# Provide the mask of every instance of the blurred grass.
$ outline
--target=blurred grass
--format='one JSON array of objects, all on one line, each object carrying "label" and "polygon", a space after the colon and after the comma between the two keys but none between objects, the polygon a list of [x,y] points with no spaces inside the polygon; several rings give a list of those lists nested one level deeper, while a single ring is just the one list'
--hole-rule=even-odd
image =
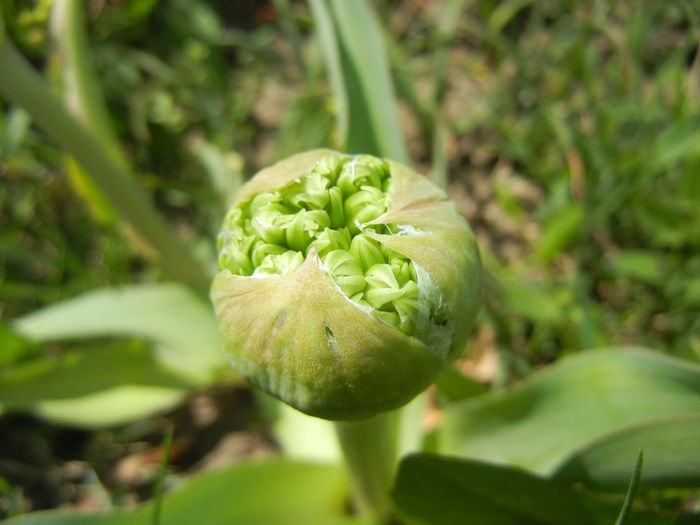
[{"label": "blurred grass", "polygon": [[[467,2],[405,1],[398,10],[392,2],[373,2],[384,24],[400,99],[400,112],[413,163],[446,183],[478,233],[492,279],[487,306],[475,347],[496,347],[502,354],[506,380],[567,353],[598,345],[635,342],[697,361],[700,350],[700,158],[700,13],[693,3],[482,1]],[[198,244],[202,258],[210,258],[219,219],[242,175],[300,149],[338,144],[333,128],[336,111],[308,8],[304,2],[225,2],[176,0],[167,4],[130,1],[92,5],[89,13],[91,45],[111,116],[120,141],[156,202],[182,234]],[[21,110],[4,106],[0,129],[2,166],[0,260],[2,317],[7,319],[95,286],[160,278],[147,253],[109,225],[83,219],[88,210],[73,194],[61,174],[60,154],[29,122]],[[49,2],[24,3],[6,0],[0,2],[11,36],[37,65],[45,65],[55,79],[46,29]]]}]

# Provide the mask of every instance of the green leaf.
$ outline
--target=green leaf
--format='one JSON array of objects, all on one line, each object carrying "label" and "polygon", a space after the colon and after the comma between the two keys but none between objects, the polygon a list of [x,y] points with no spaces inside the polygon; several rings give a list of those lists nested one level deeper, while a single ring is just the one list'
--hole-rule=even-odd
[{"label": "green leaf", "polygon": [[568,248],[580,232],[585,218],[583,208],[579,205],[570,205],[554,216],[547,224],[543,232],[537,248],[537,254],[539,258],[545,261],[551,261],[560,253]]},{"label": "green leaf", "polygon": [[639,483],[641,488],[667,488],[700,487],[700,414],[694,414],[659,417],[621,428],[588,444],[565,461],[555,473],[557,479],[577,482],[594,489],[624,491],[629,478],[629,470],[639,447],[643,449],[645,458],[644,475]]},{"label": "green leaf", "polygon": [[501,290],[503,300],[507,307],[516,313],[526,318],[537,322],[555,324],[559,322],[562,318],[561,309],[551,295],[540,286],[534,283],[527,282],[522,280],[514,280],[512,279],[504,282]]},{"label": "green leaf", "polygon": [[140,285],[94,291],[29,314],[15,321],[14,326],[17,331],[34,342],[45,342],[114,336],[121,337],[142,337],[154,343],[157,357],[163,366],[179,374],[188,381],[203,385],[212,381],[214,374],[224,366],[225,362],[221,348],[218,329],[209,304],[183,286],[175,284],[155,284],[151,285]]},{"label": "green leaf", "polygon": [[38,359],[13,366],[0,372],[0,410],[26,411],[62,424],[90,427],[100,427],[122,424],[170,407],[179,401],[194,385],[185,381],[182,377],[163,369],[144,345],[132,343],[113,343],[105,347],[88,351],[70,351],[59,357]]},{"label": "green leaf", "polygon": [[[316,525],[358,525],[369,522],[345,517],[345,501],[347,489],[344,473],[340,468],[273,459],[260,462],[242,463],[227,469],[203,474],[180,488],[164,495],[161,523],[169,525],[189,525],[196,523],[211,525],[243,524],[248,525]],[[149,525],[152,511],[152,502],[133,510],[88,516],[83,513],[56,511],[34,513],[9,521],[7,525]]]},{"label": "green leaf", "polygon": [[367,153],[391,158],[400,162],[408,162],[408,155],[400,127],[385,48],[376,15],[365,0],[357,0],[350,2],[343,0],[311,0],[310,3],[338,105],[338,135],[344,150],[350,153]]},{"label": "green leaf", "polygon": [[23,109],[18,107],[11,107],[5,114],[4,129],[0,129],[0,161],[5,162],[17,151],[24,140],[31,125],[31,118],[27,112]]},{"label": "green leaf", "polygon": [[13,329],[0,320],[0,367],[12,365],[32,357],[36,354],[36,350],[35,345],[31,344],[26,338],[22,336]]},{"label": "green leaf", "polygon": [[3,372],[0,388],[0,406],[7,410],[30,411],[42,417],[67,424],[92,427],[116,425],[169,408],[179,401],[189,390],[212,383],[225,367],[225,360],[220,345],[218,329],[208,304],[184,286],[172,284],[130,286],[117,289],[95,291],[32,313],[15,321],[13,326],[18,333],[33,342],[40,343],[111,337],[146,339],[151,348],[124,341],[102,343],[102,347],[73,350],[59,357],[50,358],[40,357],[14,365]]},{"label": "green leaf", "polygon": [[[407,456],[401,463],[395,487],[392,494],[402,514],[418,523],[434,525],[460,525],[464,523],[476,523],[480,525],[553,524],[582,525],[611,524],[617,514],[619,505],[612,502],[605,502],[561,484],[532,475],[521,470],[461,459],[422,454]],[[637,515],[638,523],[669,523],[650,515]]]},{"label": "green leaf", "polygon": [[340,454],[336,435],[332,424],[325,420],[307,415],[299,411],[263,392],[258,392],[257,399],[262,405],[269,419],[276,441],[284,451],[286,457],[297,459],[322,463],[333,463],[339,460]]},{"label": "green leaf", "polygon": [[442,404],[446,404],[451,403],[483,394],[488,390],[486,386],[466,376],[460,372],[453,366],[447,369],[438,380],[436,384],[438,391],[439,399]]},{"label": "green leaf", "polygon": [[[522,384],[510,390],[501,390],[447,406],[439,443],[441,452],[523,467],[538,473],[550,474],[568,457],[596,438],[623,426],[662,416],[700,412],[700,367],[650,351],[632,348],[613,348],[588,351],[562,360],[544,371],[533,375]],[[631,464],[634,458],[628,458],[626,465]]]},{"label": "green leaf", "polygon": [[620,276],[650,283],[655,283],[662,279],[663,275],[661,264],[658,254],[650,251],[634,250],[626,250],[616,253],[611,260],[611,264],[614,272]]}]

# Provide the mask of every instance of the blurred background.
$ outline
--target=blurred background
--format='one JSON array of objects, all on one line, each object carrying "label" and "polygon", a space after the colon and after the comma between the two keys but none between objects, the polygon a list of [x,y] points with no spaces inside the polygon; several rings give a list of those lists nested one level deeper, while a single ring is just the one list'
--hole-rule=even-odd
[{"label": "blurred background", "polygon": [[[468,355],[457,364],[460,371],[493,388],[510,384],[565,355],[608,345],[642,346],[700,363],[700,6],[687,1],[373,0],[384,31],[402,128],[414,168],[445,185],[476,232],[489,276],[486,303]],[[157,207],[203,261],[215,260],[215,236],[235,189],[258,169],[295,152],[321,146],[337,147],[336,107],[309,6],[303,1],[93,0],[87,2],[88,33],[94,65],[118,140]],[[67,166],[65,156],[21,108],[0,102],[0,368],[23,362],[49,360],[64,351],[62,345],[24,347],[7,330],[8,321],[94,288],[164,280],[162,271],[147,248],[121,224],[113,210]],[[15,412],[0,415],[0,518],[23,511],[62,506],[98,508],[105,497],[131,504],[150,496],[158,467],[163,429],[174,421],[179,435],[172,452],[173,476],[184,477],[236,458],[275,454],[275,446],[246,386],[230,379],[215,387],[196,391],[170,412],[111,429],[79,430]],[[50,0],[0,0],[7,31],[25,57],[59,85],[60,65],[49,31]]]}]

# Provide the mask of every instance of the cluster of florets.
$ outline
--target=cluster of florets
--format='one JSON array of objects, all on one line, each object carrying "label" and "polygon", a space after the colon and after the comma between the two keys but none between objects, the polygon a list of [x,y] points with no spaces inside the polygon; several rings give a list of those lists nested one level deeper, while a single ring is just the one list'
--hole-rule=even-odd
[{"label": "cluster of florets", "polygon": [[372,312],[376,317],[410,335],[414,332],[419,311],[419,294],[416,267],[410,259],[390,249],[370,237],[368,233],[388,235],[403,233],[396,224],[367,224],[383,214],[389,206],[392,190],[392,182],[387,164],[374,156],[363,156],[327,156],[320,159],[307,174],[278,190],[258,193],[228,213],[219,240],[219,266],[235,275],[259,277],[289,273],[300,267],[311,252],[315,251],[338,287],[348,299]]}]

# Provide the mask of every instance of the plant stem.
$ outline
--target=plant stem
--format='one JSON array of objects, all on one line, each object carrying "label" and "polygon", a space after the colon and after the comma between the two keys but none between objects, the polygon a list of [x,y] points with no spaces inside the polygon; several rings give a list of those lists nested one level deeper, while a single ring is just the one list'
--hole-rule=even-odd
[{"label": "plant stem", "polygon": [[336,430],[347,467],[351,478],[355,500],[359,513],[382,517],[387,515],[391,508],[391,500],[389,494],[391,488],[397,457],[398,430],[401,410],[381,413],[368,419],[353,421],[339,421],[335,423]]},{"label": "plant stem", "polygon": [[64,106],[49,89],[41,75],[34,70],[6,38],[0,45],[0,93],[10,101],[25,108],[37,124],[82,165],[95,183],[119,212],[122,217],[160,256],[165,270],[173,277],[198,289],[206,289],[211,278],[201,265],[191,255],[184,243],[170,231],[169,227],[149,202],[144,192],[132,179],[129,172],[114,159],[90,130],[68,113]]}]

